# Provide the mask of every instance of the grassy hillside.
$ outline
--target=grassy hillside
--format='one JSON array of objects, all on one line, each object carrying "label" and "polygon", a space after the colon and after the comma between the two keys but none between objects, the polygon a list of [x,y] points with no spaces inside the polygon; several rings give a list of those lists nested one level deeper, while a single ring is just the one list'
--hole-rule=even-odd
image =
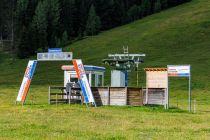
[{"label": "grassy hillside", "polygon": [[[203,89],[208,88],[210,75],[208,71],[210,62],[209,49],[210,51],[210,2],[206,0],[193,0],[193,1],[148,17],[130,24],[101,33],[97,36],[89,37],[68,46],[65,50],[68,51],[73,50],[74,54],[74,58],[79,58],[83,59],[84,63],[87,64],[99,65],[104,66],[101,61],[102,59],[106,58],[109,53],[122,53],[122,46],[129,46],[129,53],[146,53],[145,63],[140,67],[141,85],[145,84],[143,67],[165,67],[169,64],[192,64],[193,87]],[[1,53],[0,62],[1,71],[0,76],[5,78],[0,78],[0,84],[6,84],[10,83],[19,84],[24,72],[25,67],[27,64],[27,60],[13,60],[7,55]],[[39,84],[40,82],[45,83],[55,82],[56,83],[62,82],[63,76],[60,66],[68,62],[42,62],[38,65],[36,74],[34,78],[34,82]],[[130,85],[136,85],[135,71],[130,76]],[[109,84],[110,71],[107,71],[106,83]]]},{"label": "grassy hillside", "polygon": [[[210,58],[209,54],[210,48],[210,1],[204,0],[194,0],[191,2],[148,17],[142,20],[137,21],[131,24],[114,29],[110,31],[104,32],[97,36],[91,37],[75,43],[69,46],[68,48],[72,48],[74,51],[74,56],[77,58],[81,58],[87,63],[101,65],[101,59],[106,58],[108,53],[117,53],[122,52],[122,46],[129,46],[130,53],[146,53],[145,64],[140,67],[166,67],[167,64],[191,64],[192,66],[193,83],[195,88],[203,88],[208,87],[210,74],[208,70],[210,66]],[[135,78],[131,79],[131,84],[135,84]],[[141,75],[144,73],[142,70]]]},{"label": "grassy hillside", "polygon": [[[64,105],[54,106],[47,105],[48,95],[48,85],[63,85],[63,73],[59,67],[63,64],[69,64],[69,62],[42,62],[38,64],[36,73],[34,77],[27,101],[24,107],[14,105],[14,103],[28,60],[12,59],[10,55],[4,52],[0,51],[0,69],[1,67],[0,80],[0,139],[210,139],[210,119],[210,93],[209,82],[210,76],[209,72],[210,66],[210,1],[206,0],[191,0],[193,1],[150,16],[130,24],[101,33],[97,36],[90,37],[74,43],[65,48],[66,51],[74,50],[74,58],[82,58],[85,64],[90,64],[104,66],[100,60],[107,57],[108,53],[118,53],[122,52],[122,46],[129,46],[130,53],[146,53],[145,63],[141,65],[140,77],[141,81],[141,86],[145,86],[144,74],[143,67],[165,67],[169,64],[192,64],[193,97],[197,100],[196,108],[197,112],[194,114],[178,109],[173,109],[166,111],[159,107],[111,107],[87,108],[84,106]],[[170,79],[170,84],[173,94],[171,94],[170,103],[176,108],[187,109],[187,79]],[[135,71],[130,74],[130,85],[135,87]],[[106,84],[109,84],[110,71],[106,72]],[[35,56],[29,59],[36,58]]]}]

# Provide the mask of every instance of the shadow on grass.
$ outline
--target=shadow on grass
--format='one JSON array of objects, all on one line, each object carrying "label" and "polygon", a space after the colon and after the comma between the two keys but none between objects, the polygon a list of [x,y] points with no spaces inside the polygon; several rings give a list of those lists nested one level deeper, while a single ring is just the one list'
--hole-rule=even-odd
[{"label": "shadow on grass", "polygon": [[[102,109],[106,109],[111,111],[111,110],[128,111],[132,111],[149,112],[154,112],[171,113],[190,113],[186,110],[184,110],[177,107],[170,107],[168,110],[164,109],[164,106],[158,105],[147,105],[143,106],[99,106],[95,108],[94,106],[88,106],[88,108]],[[26,103],[24,106],[24,107],[29,108],[46,108],[50,109],[55,108],[61,108],[59,109],[66,108],[81,108],[79,109],[83,108],[87,108],[85,104],[81,105],[81,104],[51,104],[53,105],[46,104],[30,103]]]},{"label": "shadow on grass", "polygon": [[110,109],[109,108],[113,110],[113,109],[122,110],[138,111],[147,112],[161,112],[166,113],[164,112],[175,113],[190,113],[186,110],[185,110],[175,107],[170,107],[168,110],[164,109],[164,106],[158,105],[147,105],[143,106],[103,106],[100,108],[106,108]]}]

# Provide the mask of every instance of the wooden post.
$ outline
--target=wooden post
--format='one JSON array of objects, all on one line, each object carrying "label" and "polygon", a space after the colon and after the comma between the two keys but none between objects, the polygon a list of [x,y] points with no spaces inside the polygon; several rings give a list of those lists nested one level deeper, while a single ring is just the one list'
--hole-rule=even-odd
[{"label": "wooden post", "polygon": [[56,107],[57,105],[57,98],[58,94],[56,94]]},{"label": "wooden post", "polygon": [[110,87],[108,87],[108,105],[110,105]]},{"label": "wooden post", "polygon": [[125,105],[128,105],[128,89],[129,88],[125,87]]},{"label": "wooden post", "polygon": [[67,89],[66,91],[68,99],[69,102],[68,103],[70,104],[71,95],[70,97],[71,93],[70,92],[72,91],[67,92]]},{"label": "wooden post", "polygon": [[48,94],[48,104],[51,104],[51,100],[50,102],[51,98],[51,87],[49,85]]},{"label": "wooden post", "polygon": [[145,103],[148,104],[148,88],[146,86],[146,99]]},{"label": "wooden post", "polygon": [[194,113],[196,113],[196,99],[194,99]]}]

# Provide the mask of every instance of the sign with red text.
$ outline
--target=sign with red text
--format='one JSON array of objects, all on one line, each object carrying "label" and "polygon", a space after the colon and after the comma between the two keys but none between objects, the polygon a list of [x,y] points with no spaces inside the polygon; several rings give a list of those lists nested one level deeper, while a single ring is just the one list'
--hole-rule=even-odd
[{"label": "sign with red text", "polygon": [[89,82],[88,82],[85,70],[81,60],[79,59],[74,59],[73,62],[77,75],[80,85],[84,98],[84,102],[87,103],[95,103],[92,92],[90,88]]},{"label": "sign with red text", "polygon": [[33,74],[34,74],[37,63],[37,61],[35,60],[30,60],[28,63],[25,73],[23,78],[22,83],[20,87],[18,95],[16,101],[21,101],[22,103],[23,105],[25,100],[25,99],[27,95],[30,85],[30,84],[32,80]]},{"label": "sign with red text", "polygon": [[168,76],[171,77],[190,77],[190,65],[168,65]]}]

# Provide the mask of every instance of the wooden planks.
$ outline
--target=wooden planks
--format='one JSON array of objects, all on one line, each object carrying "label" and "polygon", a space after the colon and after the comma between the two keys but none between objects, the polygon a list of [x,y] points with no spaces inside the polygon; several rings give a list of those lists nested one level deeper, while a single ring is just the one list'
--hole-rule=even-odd
[{"label": "wooden planks", "polygon": [[127,105],[127,95],[126,88],[124,87],[110,87],[110,105]]},{"label": "wooden planks", "polygon": [[[142,106],[143,104],[143,93],[141,88],[122,87],[91,87],[92,92],[97,106],[108,105],[117,105],[122,106],[126,105],[137,106]],[[63,101],[63,103],[78,103],[80,102],[75,99],[77,98],[72,98],[68,100],[68,98],[64,98],[64,97],[66,93],[62,93],[62,92],[60,93],[55,93],[49,94],[49,101],[50,103],[54,103],[54,102],[58,103]],[[56,98],[50,98],[53,94]],[[51,91],[52,87],[49,91],[50,93]],[[72,95],[74,95],[73,92]],[[56,89],[58,88],[53,88]],[[61,91],[63,91],[62,89]]]},{"label": "wooden planks", "polygon": [[91,88],[95,101],[97,106],[105,105],[109,105],[109,87],[93,87]]},{"label": "wooden planks", "polygon": [[143,94],[142,89],[138,88],[128,88],[127,91],[127,105],[136,106],[143,106]]},{"label": "wooden planks", "polygon": [[149,88],[148,91],[148,95],[145,93],[147,93],[145,88],[144,92],[144,104],[159,105],[164,105],[165,103],[165,101],[166,89],[162,88]]},{"label": "wooden planks", "polygon": [[137,88],[123,87],[92,87],[91,89],[93,93],[95,101],[97,105],[97,106],[106,105],[117,105],[121,106],[125,105],[138,106],[142,106],[143,104],[143,93],[141,88]]}]

